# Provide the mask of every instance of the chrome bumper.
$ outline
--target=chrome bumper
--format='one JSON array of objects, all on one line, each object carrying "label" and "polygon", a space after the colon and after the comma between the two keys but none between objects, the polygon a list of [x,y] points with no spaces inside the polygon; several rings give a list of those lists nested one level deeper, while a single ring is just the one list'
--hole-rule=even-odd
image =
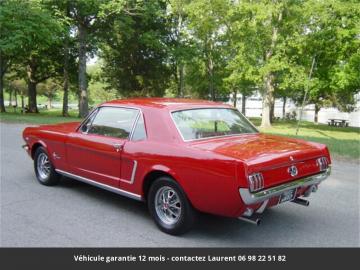
[{"label": "chrome bumper", "polygon": [[29,151],[29,147],[26,143],[25,145],[22,145],[22,148],[26,151],[28,152]]},{"label": "chrome bumper", "polygon": [[279,196],[284,192],[288,190],[300,187],[306,187],[318,184],[324,180],[329,176],[331,171],[331,166],[325,171],[320,173],[312,176],[303,178],[290,182],[277,186],[260,191],[259,192],[251,193],[248,188],[239,188],[240,195],[243,201],[247,205],[255,204],[260,203],[273,197]]}]

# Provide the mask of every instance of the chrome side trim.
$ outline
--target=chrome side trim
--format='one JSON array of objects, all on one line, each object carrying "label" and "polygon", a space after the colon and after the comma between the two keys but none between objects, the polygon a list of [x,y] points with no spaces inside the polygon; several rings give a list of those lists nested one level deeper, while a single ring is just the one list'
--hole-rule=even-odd
[{"label": "chrome side trim", "polygon": [[144,141],[145,139],[146,141],[148,137],[147,134],[146,124],[145,122],[144,115],[141,109],[139,109],[140,111],[137,118],[135,122],[132,130],[131,135],[129,138],[130,141],[133,141],[133,138],[136,127],[140,119],[142,119],[144,123],[145,137]]},{"label": "chrome side trim", "polygon": [[143,113],[140,111],[138,111],[138,113],[132,126],[130,134],[128,138],[131,142],[136,126],[138,121],[140,117],[141,116],[139,115]]},{"label": "chrome side trim", "polygon": [[138,163],[135,159],[134,162],[131,178],[130,181],[131,184],[134,183],[136,171],[137,169],[137,165]]},{"label": "chrome side trim", "polygon": [[120,195],[124,196],[137,200],[142,201],[143,199],[141,195],[133,193],[117,188],[101,183],[98,182],[87,178],[70,173],[62,170],[56,169],[56,173],[57,172],[63,175],[74,179],[100,188],[116,193]]},{"label": "chrome side trim", "polygon": [[129,184],[133,184],[135,180],[135,178],[137,167],[138,162],[135,160],[133,160],[133,167],[131,176],[130,180],[120,179],[120,181],[125,182]]},{"label": "chrome side trim", "polygon": [[331,166],[325,171],[320,173],[312,176],[303,178],[290,182],[277,186],[260,191],[255,193],[251,193],[248,188],[239,188],[240,195],[243,201],[247,205],[255,204],[260,203],[270,198],[278,196],[284,192],[291,189],[301,187],[305,187],[318,184],[324,180],[329,176],[331,171]]}]

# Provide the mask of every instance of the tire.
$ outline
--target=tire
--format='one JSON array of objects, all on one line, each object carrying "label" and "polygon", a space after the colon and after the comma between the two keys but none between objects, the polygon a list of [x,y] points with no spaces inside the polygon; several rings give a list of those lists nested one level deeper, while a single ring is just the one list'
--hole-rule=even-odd
[{"label": "tire", "polygon": [[59,183],[61,177],[55,170],[55,169],[50,160],[47,152],[44,147],[38,147],[35,152],[34,157],[34,168],[37,180],[42,184],[47,186],[51,186],[55,185]]},{"label": "tire", "polygon": [[171,177],[160,177],[153,182],[149,190],[147,199],[149,211],[159,229],[167,234],[176,235],[180,235],[189,231],[192,227],[195,221],[196,213],[183,190]]}]

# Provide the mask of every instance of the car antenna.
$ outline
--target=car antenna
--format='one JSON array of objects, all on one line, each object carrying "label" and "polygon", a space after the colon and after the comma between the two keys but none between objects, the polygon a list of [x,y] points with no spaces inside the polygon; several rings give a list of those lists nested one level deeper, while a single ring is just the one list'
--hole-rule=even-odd
[{"label": "car antenna", "polygon": [[312,75],[313,71],[316,61],[316,55],[314,55],[312,59],[312,63],[308,78],[307,83],[305,87],[305,93],[303,98],[302,105],[300,111],[299,117],[296,130],[296,135],[297,137],[298,133],[300,127],[300,123],[302,118],[302,115],[304,107],[306,101],[307,95],[309,88],[310,82]]}]

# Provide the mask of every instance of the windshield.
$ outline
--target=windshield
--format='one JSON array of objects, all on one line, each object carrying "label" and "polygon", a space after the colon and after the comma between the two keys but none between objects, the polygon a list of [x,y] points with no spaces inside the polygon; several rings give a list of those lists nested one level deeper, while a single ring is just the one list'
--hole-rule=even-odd
[{"label": "windshield", "polygon": [[173,119],[184,140],[192,140],[213,137],[224,136],[248,133],[257,133],[257,131],[243,115],[236,110],[228,108],[208,108],[204,109],[192,109],[172,112]]}]

